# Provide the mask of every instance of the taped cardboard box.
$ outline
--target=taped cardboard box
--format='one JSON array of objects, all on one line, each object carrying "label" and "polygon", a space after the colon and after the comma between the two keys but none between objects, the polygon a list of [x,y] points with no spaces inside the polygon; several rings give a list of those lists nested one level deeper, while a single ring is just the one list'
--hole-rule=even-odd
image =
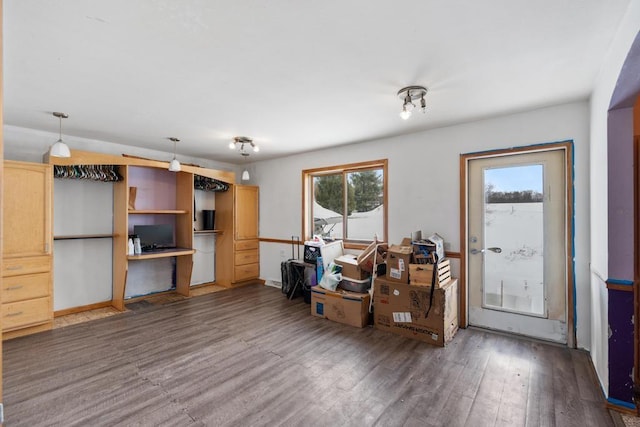
[{"label": "taped cardboard box", "polygon": [[357,293],[341,290],[331,291],[317,286],[312,288],[311,293],[311,314],[318,317],[324,318],[341,323],[361,328],[367,325],[369,320],[369,307],[370,297],[369,293]]},{"label": "taped cardboard box", "polygon": [[387,261],[386,259],[387,266],[386,279],[401,283],[409,283],[409,265],[412,259],[413,248],[409,241],[409,245],[393,245],[389,247],[387,254]]},{"label": "taped cardboard box", "polygon": [[374,282],[374,324],[377,329],[388,331],[409,338],[418,340],[439,346],[445,346],[454,336],[458,329],[458,284],[457,279],[450,280],[443,288],[434,289],[433,302],[429,310],[430,288],[399,283],[380,278],[376,278]]},{"label": "taped cardboard box", "polygon": [[[433,279],[434,264],[409,264],[409,280],[411,285],[420,286],[426,286],[430,287]],[[446,285],[449,280],[451,280],[450,260],[446,259],[438,263],[435,278],[435,287],[439,288]]]}]

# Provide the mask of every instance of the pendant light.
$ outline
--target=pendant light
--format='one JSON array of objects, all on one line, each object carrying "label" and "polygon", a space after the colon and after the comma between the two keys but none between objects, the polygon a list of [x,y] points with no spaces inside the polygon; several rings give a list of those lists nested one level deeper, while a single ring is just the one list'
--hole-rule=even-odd
[{"label": "pendant light", "polygon": [[67,158],[71,157],[70,148],[63,142],[62,137],[61,124],[63,118],[68,118],[68,115],[66,113],[58,112],[53,112],[54,116],[59,118],[59,137],[58,141],[51,145],[49,153],[50,156],[55,157]]},{"label": "pendant light", "polygon": [[241,179],[242,181],[246,181],[250,180],[250,175],[248,170],[246,169],[245,169],[242,174]]},{"label": "pendant light", "polygon": [[180,141],[178,138],[174,137],[170,137],[169,139],[174,142],[174,155],[172,160],[170,163],[168,170],[173,172],[177,172],[181,171],[181,166],[180,162],[176,159],[176,143]]}]

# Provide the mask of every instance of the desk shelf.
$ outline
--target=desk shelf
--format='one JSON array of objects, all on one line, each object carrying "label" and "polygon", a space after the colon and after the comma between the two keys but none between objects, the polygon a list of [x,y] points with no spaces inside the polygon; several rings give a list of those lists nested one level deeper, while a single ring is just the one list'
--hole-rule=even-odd
[{"label": "desk shelf", "polygon": [[174,248],[172,249],[167,249],[154,251],[143,253],[139,255],[127,255],[127,260],[141,260],[181,256],[191,255],[195,253],[195,249],[183,248]]}]

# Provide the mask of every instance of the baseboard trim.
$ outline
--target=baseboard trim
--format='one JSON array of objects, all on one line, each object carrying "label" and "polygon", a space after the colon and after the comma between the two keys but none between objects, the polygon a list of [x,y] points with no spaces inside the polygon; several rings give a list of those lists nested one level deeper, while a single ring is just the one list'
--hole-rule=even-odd
[{"label": "baseboard trim", "polygon": [[110,307],[112,306],[112,301],[111,300],[87,305],[75,307],[70,308],[56,311],[54,311],[54,318],[77,313],[94,310],[96,309]]}]

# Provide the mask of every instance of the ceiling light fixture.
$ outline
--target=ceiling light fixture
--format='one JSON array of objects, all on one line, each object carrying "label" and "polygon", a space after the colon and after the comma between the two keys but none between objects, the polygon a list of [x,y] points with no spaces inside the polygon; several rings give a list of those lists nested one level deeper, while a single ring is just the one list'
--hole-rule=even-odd
[{"label": "ceiling light fixture", "polygon": [[397,94],[399,98],[403,100],[402,112],[400,112],[400,117],[406,121],[411,116],[413,111],[416,106],[413,101],[420,100],[420,109],[423,114],[427,111],[425,97],[427,93],[427,88],[420,86],[408,86],[399,90]]},{"label": "ceiling light fixture", "polygon": [[169,137],[168,139],[174,142],[174,154],[173,158],[170,163],[168,170],[173,172],[177,172],[181,171],[181,166],[180,162],[176,159],[176,143],[180,141],[178,138],[174,137]]},{"label": "ceiling light fixture", "polygon": [[255,144],[251,138],[242,136],[236,136],[229,144],[229,149],[235,149],[239,144],[240,148],[240,154],[243,156],[249,156],[249,152],[245,150],[245,145],[251,146],[254,152],[259,152],[259,147]]},{"label": "ceiling light fixture", "polygon": [[[251,146],[254,152],[259,152],[259,147],[255,144],[251,138],[246,137],[242,136],[238,136],[233,139],[229,144],[229,148],[232,149],[239,145],[240,147],[240,155],[247,158],[250,154],[245,148],[245,145]],[[250,176],[249,171],[245,168],[241,176],[241,181],[246,181],[250,180]]]},{"label": "ceiling light fixture", "polygon": [[68,115],[66,113],[58,112],[52,112],[54,116],[59,118],[59,137],[58,141],[51,145],[49,153],[50,156],[55,157],[69,158],[71,155],[69,147],[63,142],[62,137],[62,133],[61,129],[62,127],[61,123],[63,118],[68,118]]}]

